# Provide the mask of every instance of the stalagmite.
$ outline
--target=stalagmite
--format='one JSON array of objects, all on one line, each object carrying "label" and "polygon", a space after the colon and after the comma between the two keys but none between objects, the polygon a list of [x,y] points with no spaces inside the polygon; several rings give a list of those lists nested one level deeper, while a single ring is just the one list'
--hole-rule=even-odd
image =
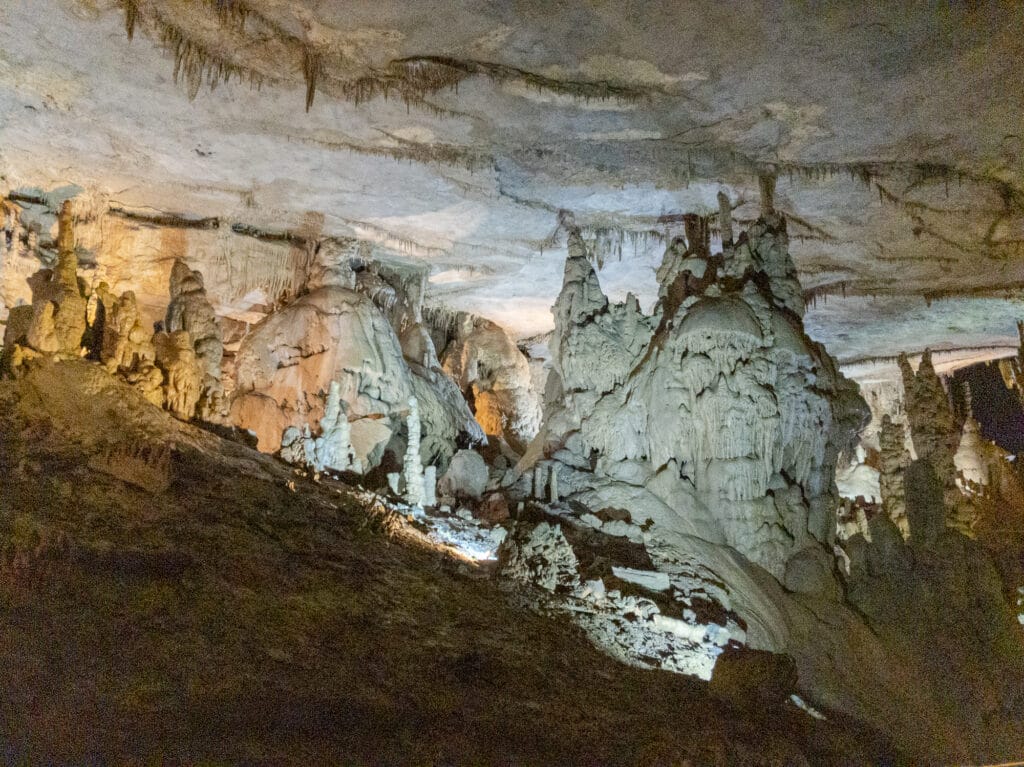
[{"label": "stalagmite", "polygon": [[967,485],[971,484],[979,486],[989,485],[989,469],[985,460],[985,444],[980,432],[980,425],[969,413],[964,422],[960,443],[954,458],[954,462],[957,472],[957,476]]},{"label": "stalagmite", "polygon": [[905,470],[911,461],[911,457],[905,446],[905,438],[903,425],[893,421],[889,416],[884,415],[879,434],[880,452],[879,483],[883,509],[899,530],[905,539],[909,537],[909,527],[907,523],[904,481]]},{"label": "stalagmite", "polygon": [[926,349],[915,375],[905,354],[901,354],[898,361],[904,384],[907,415],[915,451],[919,461],[927,462],[944,489],[943,495],[947,514],[947,525],[969,535],[974,522],[973,513],[961,500],[961,496],[956,487],[956,468],[954,458],[959,444],[961,431],[947,394],[933,367],[930,350]]},{"label": "stalagmite", "polygon": [[433,465],[429,465],[424,469],[423,476],[424,493],[423,494],[423,505],[426,507],[435,507],[437,504],[437,467]]},{"label": "stalagmite", "polygon": [[733,236],[731,206],[728,196],[720,190],[717,194],[717,198],[719,209],[719,223],[722,242],[725,246],[732,245],[733,241]]},{"label": "stalagmite", "polygon": [[58,236],[57,240],[58,258],[55,269],[40,271],[31,281],[33,296],[33,319],[27,333],[27,344],[38,352],[76,357],[80,355],[87,324],[86,319],[87,303],[77,277],[78,261],[76,254],[71,201],[64,201],[58,219]]},{"label": "stalagmite", "polygon": [[137,386],[153,402],[152,394],[160,384],[162,377],[155,367],[155,351],[151,337],[143,326],[134,291],[127,291],[116,300],[102,282],[96,291],[103,311],[102,333],[99,346],[99,358],[110,373],[117,373]]},{"label": "stalagmite", "polygon": [[[544,452],[572,473],[575,486],[626,476],[673,503],[709,509],[704,520],[691,513],[685,524],[715,530],[731,545],[782,579],[789,559],[808,546],[832,545],[838,501],[834,485],[835,462],[841,449],[848,448],[869,414],[855,387],[840,375],[833,360],[804,334],[799,318],[803,312],[802,292],[789,254],[784,220],[774,215],[759,221],[738,239],[750,265],[737,277],[721,278],[705,259],[678,253],[678,243],[671,244],[658,275],[663,285],[689,273],[686,295],[665,293],[658,326],[626,304],[608,304],[582,244],[571,236],[563,290],[554,308],[555,330],[550,341],[553,380],[561,382],[561,395],[545,403]],[[533,493],[541,498],[549,494],[547,470],[542,460],[533,464]],[[813,582],[801,573],[800,584]]]},{"label": "stalagmite", "polygon": [[362,467],[352,447],[349,423],[344,404],[340,395],[340,383],[332,381],[325,399],[324,414],[319,423],[319,433],[314,437],[307,423],[301,430],[293,426],[286,429],[281,439],[281,457],[288,462],[307,466],[317,473],[325,470],[361,472]]},{"label": "stalagmite", "polygon": [[411,507],[422,507],[424,503],[424,474],[420,456],[420,446],[421,432],[418,403],[416,397],[410,397],[408,401],[409,411],[407,419],[408,439],[403,468],[403,475],[405,482],[405,500]]},{"label": "stalagmite", "polygon": [[396,496],[400,494],[401,482],[402,476],[400,472],[390,472],[386,474],[388,486],[392,493]]},{"label": "stalagmite", "polygon": [[180,330],[172,333],[158,333],[153,340],[156,352],[156,362],[164,376],[164,399],[168,410],[177,417],[183,420],[190,420],[196,415],[196,407],[201,397],[203,385],[203,368],[196,355],[191,337],[187,331]]},{"label": "stalagmite", "polygon": [[223,340],[219,322],[207,295],[200,272],[190,269],[182,260],[176,260],[171,270],[170,283],[170,294],[171,300],[166,313],[165,326],[168,332],[187,331],[192,339],[196,355],[203,369],[202,392],[200,402],[200,415],[207,420],[221,418],[225,407],[221,368],[223,355]]}]

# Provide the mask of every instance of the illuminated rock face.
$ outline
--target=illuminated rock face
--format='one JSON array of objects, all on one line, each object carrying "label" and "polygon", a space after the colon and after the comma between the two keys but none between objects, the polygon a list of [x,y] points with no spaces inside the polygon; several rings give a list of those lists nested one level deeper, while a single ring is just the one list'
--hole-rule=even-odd
[{"label": "illuminated rock face", "polygon": [[416,396],[423,428],[422,462],[447,464],[461,434],[470,443],[482,437],[455,384],[440,372],[419,366],[415,371],[403,356],[401,344],[391,324],[369,297],[338,284],[323,284],[275,313],[254,327],[241,344],[236,359],[236,391],[231,410],[232,423],[256,433],[261,451],[275,452],[280,446],[282,433],[290,426],[300,428],[320,418],[332,382],[337,382],[350,419],[351,441],[363,471],[375,467],[392,438],[403,431],[410,397]]},{"label": "illuminated rock face", "polygon": [[521,452],[537,433],[541,417],[539,397],[533,387],[528,360],[502,328],[491,321],[461,312],[451,313],[442,311],[433,312],[435,324],[450,326],[437,329],[446,342],[440,349],[443,369],[455,380],[471,402],[476,420],[487,435],[502,438],[514,449]]},{"label": "illuminated rock face", "polygon": [[203,364],[196,354],[191,336],[186,330],[179,330],[169,334],[162,332],[155,335],[153,341],[156,352],[156,362],[164,376],[164,397],[167,409],[177,417],[183,420],[190,420],[194,415],[202,394],[204,377]]},{"label": "illuminated rock face", "polygon": [[55,268],[40,270],[29,281],[32,291],[33,316],[26,333],[27,346],[39,353],[79,356],[87,325],[86,318],[86,301],[83,288],[79,283],[77,273],[78,265],[72,221],[72,209],[69,202],[64,202],[58,220],[57,250],[58,256]]},{"label": "illuminated rock face", "polygon": [[665,259],[678,261],[661,271],[670,280],[652,318],[643,315],[633,299],[615,306],[605,299],[577,232],[571,230],[563,290],[554,308],[556,328],[551,341],[553,369],[546,407],[544,452],[577,470],[572,483],[579,487],[609,479],[644,486],[693,524],[720,531],[722,540],[785,581],[788,562],[803,549],[833,542],[836,500],[834,469],[839,450],[849,446],[869,415],[854,386],[843,378],[831,357],[804,334],[801,323],[803,304],[788,252],[784,220],[770,214],[716,258],[693,249],[670,248]]}]

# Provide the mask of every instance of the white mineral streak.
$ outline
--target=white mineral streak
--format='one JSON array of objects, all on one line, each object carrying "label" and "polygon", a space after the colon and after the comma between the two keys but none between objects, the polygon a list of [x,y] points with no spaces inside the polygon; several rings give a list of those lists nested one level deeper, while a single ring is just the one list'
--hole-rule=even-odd
[{"label": "white mineral streak", "polygon": [[420,446],[421,432],[418,403],[416,397],[410,397],[408,401],[409,411],[407,418],[408,440],[403,466],[403,475],[405,482],[405,500],[411,507],[418,508],[424,506],[424,473],[420,455]]},{"label": "white mineral streak", "polygon": [[502,577],[519,584],[536,587],[536,605],[542,609],[568,613],[585,631],[593,643],[622,662],[639,667],[659,668],[709,679],[717,657],[729,640],[745,641],[744,632],[730,619],[727,626],[700,623],[689,606],[691,597],[698,596],[681,577],[678,589],[675,580],[665,573],[613,567],[614,576],[653,592],[672,592],[672,597],[680,603],[676,615],[668,615],[651,599],[607,589],[601,579],[584,581],[580,578],[578,558],[559,525],[542,522],[535,525],[520,525],[504,542],[499,550],[499,569]]},{"label": "white mineral streak", "polygon": [[339,382],[332,381],[325,401],[324,415],[319,422],[319,434],[314,438],[307,423],[301,432],[295,427],[288,427],[282,436],[281,458],[292,463],[307,466],[316,472],[322,472],[326,469],[362,473],[362,467],[352,447],[349,423],[344,404],[341,399]]},{"label": "white mineral streak", "polygon": [[423,505],[427,507],[435,507],[437,504],[437,470],[435,465],[425,467],[423,474],[424,493],[423,500]]}]

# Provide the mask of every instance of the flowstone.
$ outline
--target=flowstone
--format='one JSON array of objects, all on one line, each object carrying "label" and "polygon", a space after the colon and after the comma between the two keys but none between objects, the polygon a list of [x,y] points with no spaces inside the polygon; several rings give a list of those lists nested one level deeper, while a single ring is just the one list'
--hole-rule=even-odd
[{"label": "flowstone", "polygon": [[[840,451],[850,447],[869,414],[854,385],[841,376],[833,359],[803,332],[801,290],[788,254],[785,221],[773,213],[728,244],[721,255],[711,256],[699,226],[686,248],[677,240],[668,248],[661,270],[662,296],[652,317],[645,316],[631,296],[622,304],[611,304],[603,294],[579,231],[568,216],[561,218],[569,233],[569,252],[562,291],[554,307],[555,328],[550,341],[552,360],[542,433],[520,466],[521,471],[546,456],[567,467],[568,492],[592,489],[606,479],[643,486],[680,514],[703,519],[672,520],[659,511],[655,524],[716,529],[724,541],[784,581],[787,561],[807,547],[831,547],[835,533],[835,464]],[[634,515],[644,522],[643,508]]]},{"label": "flowstone", "polygon": [[[422,427],[420,450],[422,463],[446,467],[459,441],[473,445],[485,439],[454,382],[443,373],[430,345],[427,354],[414,361],[406,358],[399,335],[383,310],[363,291],[370,291],[364,276],[362,290],[351,290],[352,272],[332,249],[321,249],[313,266],[313,278],[306,293],[265,318],[245,336],[236,355],[235,392],[231,407],[231,423],[256,433],[261,451],[274,452],[280,448],[282,434],[290,427],[301,429],[321,417],[324,401],[318,394],[337,381],[350,420],[351,440],[357,460],[365,472],[379,465],[387,448],[401,461],[407,447],[401,437],[411,397],[416,397]],[[375,294],[385,307],[391,305],[387,296],[398,296],[382,289]],[[410,319],[407,312],[395,320]]]}]

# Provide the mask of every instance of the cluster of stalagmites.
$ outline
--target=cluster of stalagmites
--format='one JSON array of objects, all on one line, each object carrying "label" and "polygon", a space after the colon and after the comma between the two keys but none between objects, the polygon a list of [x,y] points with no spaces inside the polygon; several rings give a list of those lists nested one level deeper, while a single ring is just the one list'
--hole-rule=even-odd
[{"label": "cluster of stalagmites", "polygon": [[[146,399],[182,418],[226,422],[255,434],[259,448],[320,472],[326,470],[368,472],[385,463],[412,466],[410,443],[418,450],[423,491],[409,472],[398,472],[403,493],[429,501],[435,476],[443,472],[459,449],[483,445],[487,435],[521,453],[538,428],[539,408],[526,358],[498,326],[465,314],[452,326],[442,309],[424,317],[423,302],[427,269],[372,260],[369,251],[353,240],[309,237],[296,246],[296,275],[287,298],[256,325],[233,329],[232,347],[239,344],[225,365],[224,334],[200,273],[181,260],[174,261],[169,280],[170,303],[156,327],[132,290],[116,295],[103,281],[92,287],[78,276],[72,210],[85,216],[86,202],[78,198],[64,204],[59,220],[58,257],[54,266],[31,277],[32,305],[13,307],[6,328],[2,368],[13,373],[32,357],[88,357],[139,390]],[[7,243],[8,219],[15,221],[14,208],[4,208],[4,230],[0,236]],[[445,485],[463,491],[466,484],[457,473]],[[434,339],[443,344],[444,362],[439,358]],[[121,281],[115,270],[107,279]]]},{"label": "cluster of stalagmites", "polygon": [[852,444],[868,413],[854,386],[840,375],[833,359],[803,333],[801,292],[788,251],[785,220],[771,212],[733,242],[727,232],[722,254],[712,255],[699,225],[669,246],[659,272],[660,299],[652,316],[644,315],[632,295],[622,304],[611,304],[602,291],[577,227],[569,216],[562,219],[570,241],[563,288],[554,308],[555,329],[551,339],[552,368],[545,397],[545,418],[540,440],[526,458],[549,458],[559,463],[563,487],[622,502],[624,493],[642,501],[653,520],[733,547],[784,581],[811,588],[806,572],[818,568],[821,582],[828,581],[837,497],[833,474],[838,453]]},{"label": "cluster of stalagmites", "polygon": [[154,333],[144,328],[134,292],[128,291],[116,297],[103,282],[91,291],[79,277],[72,202],[64,201],[58,218],[57,261],[53,268],[39,270],[29,281],[32,292],[32,304],[12,308],[5,331],[3,368],[17,375],[22,366],[40,358],[62,359],[89,356],[139,390],[147,400],[186,421],[197,415],[208,420],[217,420],[224,414],[219,365],[223,349],[218,321],[203,289],[201,276],[178,260],[172,269],[170,285],[171,300],[167,315],[167,328]]},{"label": "cluster of stalagmites", "polygon": [[[981,438],[979,425],[971,414],[969,388],[966,394],[966,415],[960,418],[953,406],[949,394],[934,368],[931,351],[926,349],[915,372],[905,354],[898,357],[904,395],[900,408],[906,419],[906,427],[891,414],[883,414],[878,434],[878,472],[881,510],[906,540],[913,534],[908,512],[908,501],[912,487],[940,487],[939,503],[928,526],[941,530],[948,527],[970,536],[977,523],[976,510],[970,501],[970,494],[979,492],[989,481],[989,475],[1005,457]],[[914,453],[908,450],[908,434]],[[870,540],[870,534],[865,528],[864,532]],[[919,519],[919,531],[924,521]]]}]

